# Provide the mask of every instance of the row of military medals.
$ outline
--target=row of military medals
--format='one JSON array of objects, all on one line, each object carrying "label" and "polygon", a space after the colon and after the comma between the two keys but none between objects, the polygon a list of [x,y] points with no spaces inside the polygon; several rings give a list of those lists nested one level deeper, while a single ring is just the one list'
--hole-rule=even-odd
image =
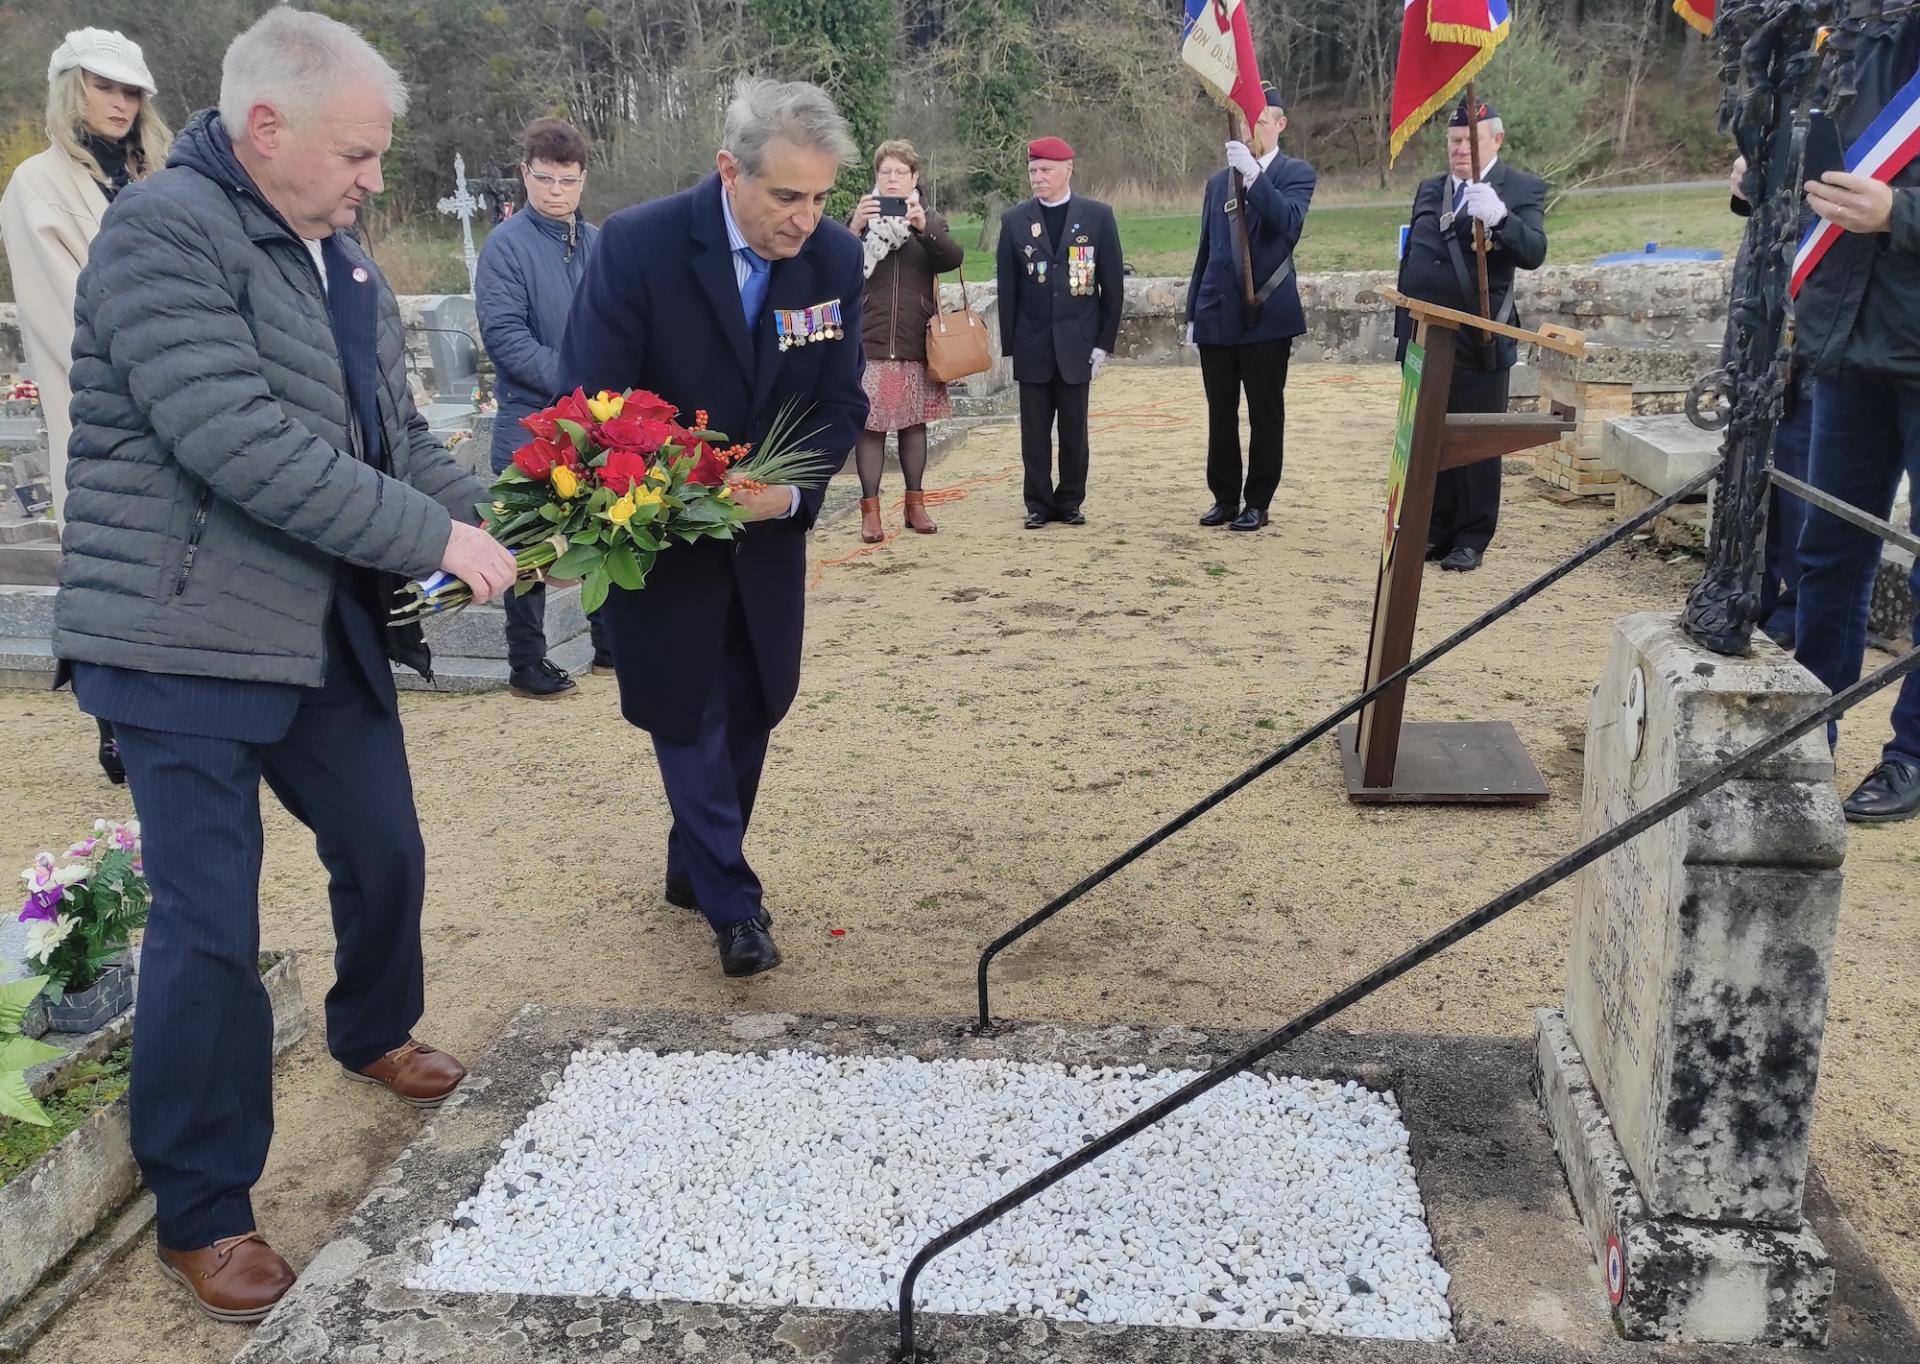
[{"label": "row of military medals", "polygon": [[845,334],[841,301],[836,300],[804,309],[775,310],[775,322],[779,351],[811,343],[841,339]]}]

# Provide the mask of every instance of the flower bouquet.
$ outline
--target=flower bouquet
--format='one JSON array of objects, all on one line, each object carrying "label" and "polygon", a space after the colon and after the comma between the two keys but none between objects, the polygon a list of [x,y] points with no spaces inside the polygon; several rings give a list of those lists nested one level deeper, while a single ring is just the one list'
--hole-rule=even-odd
[{"label": "flower bouquet", "polygon": [[[613,586],[640,590],[657,555],[672,542],[733,538],[749,518],[734,496],[734,490],[778,485],[821,486],[828,471],[818,452],[799,449],[793,409],[784,409],[758,448],[726,444],[726,436],[708,429],[707,413],[696,412],[691,429],[677,424],[678,409],[643,389],[589,396],[579,389],[550,408],[521,420],[535,439],[519,449],[490,488],[492,502],[479,508],[487,530],[516,555],[521,593],[546,576],[581,582],[581,608],[590,614],[601,606]],[[407,624],[470,604],[473,595],[466,583],[443,571],[401,589],[401,604],[391,613],[393,624]]]},{"label": "flower bouquet", "polygon": [[142,868],[138,821],[114,823],[98,819],[92,834],[66,850],[61,860],[43,851],[21,875],[29,891],[17,918],[27,925],[25,962],[48,979],[47,995],[55,999],[93,987],[145,921],[151,896]]}]

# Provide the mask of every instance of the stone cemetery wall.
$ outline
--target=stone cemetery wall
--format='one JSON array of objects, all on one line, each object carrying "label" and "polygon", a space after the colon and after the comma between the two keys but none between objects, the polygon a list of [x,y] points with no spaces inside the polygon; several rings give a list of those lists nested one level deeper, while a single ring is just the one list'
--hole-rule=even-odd
[{"label": "stone cemetery wall", "polygon": [[[1526,326],[1555,322],[1578,328],[1610,344],[1667,347],[1718,343],[1724,325],[1730,266],[1728,262],[1627,266],[1555,265],[1524,275],[1515,307]],[[1303,273],[1299,283],[1309,331],[1295,352],[1299,359],[1357,363],[1390,361],[1393,353],[1392,318],[1376,292],[1394,283],[1392,272]],[[1193,355],[1183,347],[1186,279],[1133,277],[1128,280],[1128,305],[1119,354],[1128,359],[1189,364]],[[417,329],[436,296],[402,296],[401,305],[417,370],[430,374],[429,335]],[[20,346],[15,304],[0,302],[0,372],[19,367]],[[983,284],[967,286],[974,309],[991,318],[995,286]],[[960,307],[960,288],[946,285],[946,306]]]}]

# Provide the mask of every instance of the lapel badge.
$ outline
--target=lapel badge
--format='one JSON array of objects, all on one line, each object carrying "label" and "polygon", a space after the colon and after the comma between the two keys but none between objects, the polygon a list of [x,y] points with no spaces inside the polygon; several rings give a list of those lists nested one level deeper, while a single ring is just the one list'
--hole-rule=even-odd
[{"label": "lapel badge", "polygon": [[1085,245],[1088,243],[1089,239],[1086,234],[1081,234],[1075,238],[1076,244]]},{"label": "lapel badge", "polygon": [[1040,222],[1033,222],[1030,227],[1031,235],[1036,238],[1042,236],[1043,227]]},{"label": "lapel badge", "polygon": [[352,272],[352,278],[355,283],[364,284],[370,280],[370,274],[364,266],[356,266]]}]

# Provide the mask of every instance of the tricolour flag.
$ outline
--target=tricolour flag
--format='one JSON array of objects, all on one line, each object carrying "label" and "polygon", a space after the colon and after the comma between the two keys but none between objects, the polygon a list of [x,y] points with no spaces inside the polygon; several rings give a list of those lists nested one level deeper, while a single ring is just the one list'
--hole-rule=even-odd
[{"label": "tricolour flag", "polygon": [[[1844,154],[1844,168],[1887,184],[1920,154],[1920,72],[1891,99],[1871,125]],[[1845,230],[1840,225],[1816,218],[1807,230],[1796,253],[1790,283],[1790,295],[1797,296],[1808,277]]]},{"label": "tricolour flag", "polygon": [[1406,0],[1391,111],[1390,162],[1431,116],[1444,107],[1485,66],[1510,30],[1509,0]]},{"label": "tricolour flag", "polygon": [[1687,24],[1703,34],[1711,34],[1715,18],[1716,0],[1674,0],[1673,8]]},{"label": "tricolour flag", "polygon": [[1185,0],[1186,13],[1181,42],[1182,58],[1218,100],[1238,108],[1245,116],[1250,127],[1258,120],[1266,106],[1245,0]]}]

